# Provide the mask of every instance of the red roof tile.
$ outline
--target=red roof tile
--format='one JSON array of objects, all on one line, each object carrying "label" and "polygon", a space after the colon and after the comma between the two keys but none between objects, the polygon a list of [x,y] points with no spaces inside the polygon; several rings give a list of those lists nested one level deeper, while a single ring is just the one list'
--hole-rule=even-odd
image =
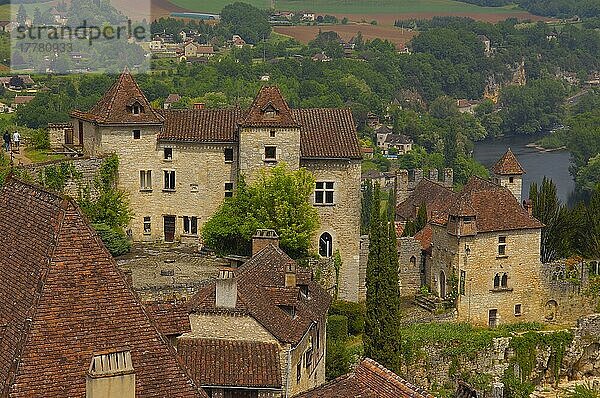
[{"label": "red roof tile", "polygon": [[[281,342],[295,344],[299,342],[313,323],[321,321],[326,314],[332,299],[325,289],[312,280],[310,270],[296,266],[296,275],[297,285],[304,285],[308,287],[309,294],[306,298],[300,293],[298,288],[285,288],[285,270],[287,265],[294,261],[280,249],[272,245],[268,245],[240,267],[236,272],[238,297],[235,309],[224,309],[215,307],[215,281],[211,282],[201,289],[189,302],[189,311],[195,313],[209,313],[234,312],[247,314],[251,316]],[[295,316],[291,317],[280,305],[296,307]]]},{"label": "red roof tile", "polygon": [[198,385],[207,387],[211,386],[236,387],[271,388],[280,389],[282,385],[281,367],[277,344],[273,343],[251,341],[212,339],[180,338],[177,345],[178,354],[194,380]]},{"label": "red roof tile", "polygon": [[292,112],[287,103],[284,99],[278,87],[274,86],[263,86],[255,98],[247,114],[239,124],[243,127],[283,127],[296,128],[300,126],[294,118]]},{"label": "red roof tile", "polygon": [[164,110],[165,121],[162,129],[159,135],[159,140],[170,141],[211,142],[237,142],[238,138],[237,130],[239,120],[244,116],[244,111],[238,108],[231,109],[197,109],[175,110]]},{"label": "red roof tile", "polygon": [[450,189],[443,186],[431,180],[425,178],[418,182],[414,190],[406,200],[397,205],[396,214],[404,221],[415,219],[419,207],[425,204],[427,209],[429,219],[435,218],[433,217],[440,213],[445,214],[447,219],[447,210],[457,198],[457,194]]},{"label": "red roof tile", "polygon": [[186,305],[182,303],[166,302],[150,302],[148,303],[144,303],[146,310],[156,325],[159,331],[164,335],[180,335],[186,333],[191,332],[191,327]]},{"label": "red roof tile", "polygon": [[516,175],[525,174],[525,172],[513,153],[510,148],[509,148],[499,161],[493,166],[492,170],[494,174],[499,175]]},{"label": "red roof tile", "polygon": [[365,358],[353,372],[332,381],[314,389],[296,396],[296,398],[433,398],[433,395],[422,389],[413,385],[387,369],[372,359]]},{"label": "red roof tile", "polygon": [[94,355],[114,350],[130,350],[136,378],[136,397],[199,397],[206,396],[191,380],[179,364],[174,352],[150,320],[100,239],[73,202],[34,186],[8,178],[0,194],[0,248],[0,318],[6,326],[0,345],[0,395],[8,397],[80,397],[86,394],[86,375]]},{"label": "red roof tile", "polygon": [[431,225],[428,223],[425,227],[415,234],[414,239],[415,239],[420,242],[422,250],[423,250],[427,251],[431,249],[432,237],[433,231]]},{"label": "red roof tile", "polygon": [[338,158],[361,159],[362,157],[354,120],[350,109],[295,109],[293,112],[295,119],[301,124],[301,156],[304,158]]},{"label": "red roof tile", "polygon": [[[128,70],[125,70],[113,85],[95,105],[87,112],[76,110],[70,114],[75,118],[81,119],[102,124],[161,124],[164,118],[155,110],[154,110],[145,96]],[[141,114],[134,114],[132,108],[137,102],[141,107]]]}]

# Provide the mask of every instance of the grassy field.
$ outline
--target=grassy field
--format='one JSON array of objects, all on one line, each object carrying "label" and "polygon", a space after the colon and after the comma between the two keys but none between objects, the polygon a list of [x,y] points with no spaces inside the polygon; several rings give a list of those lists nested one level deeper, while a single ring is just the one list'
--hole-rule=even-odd
[{"label": "grassy field", "polygon": [[[321,13],[357,15],[362,14],[380,14],[391,13],[402,14],[425,13],[436,13],[445,14],[449,13],[466,14],[470,13],[479,14],[507,14],[522,13],[523,11],[513,6],[501,7],[482,7],[451,0],[280,0],[275,2],[276,9],[296,11],[308,10]],[[170,0],[174,5],[198,12],[211,12],[218,13],[224,5],[229,4],[231,0]],[[271,0],[246,0],[244,1],[261,8],[270,8]]]}]

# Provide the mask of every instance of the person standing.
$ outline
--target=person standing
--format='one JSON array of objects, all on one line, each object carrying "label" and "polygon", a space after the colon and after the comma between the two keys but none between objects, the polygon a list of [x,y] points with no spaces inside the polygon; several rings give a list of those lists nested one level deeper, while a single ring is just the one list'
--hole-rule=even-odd
[{"label": "person standing", "polygon": [[9,132],[7,131],[6,130],[3,136],[5,152],[6,150],[7,154],[10,150],[10,145],[11,137]]},{"label": "person standing", "polygon": [[20,135],[18,131],[15,131],[13,135],[13,140],[14,146],[17,150],[18,152],[20,145]]}]

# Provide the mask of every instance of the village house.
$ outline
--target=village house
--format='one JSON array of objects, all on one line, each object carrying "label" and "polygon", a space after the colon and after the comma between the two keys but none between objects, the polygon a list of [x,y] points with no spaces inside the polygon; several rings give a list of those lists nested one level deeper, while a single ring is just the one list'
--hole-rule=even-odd
[{"label": "village house", "polygon": [[317,178],[314,193],[310,199],[319,213],[320,225],[312,244],[321,258],[330,261],[338,249],[343,263],[340,275],[340,296],[355,301],[364,297],[364,278],[359,271],[360,243],[360,174],[362,157],[352,114],[349,109],[290,109],[278,88],[265,86],[259,92],[250,108],[163,110],[153,109],[131,75],[126,71],[89,112],[73,111],[74,143],[87,155],[96,156],[115,152],[120,158],[118,186],[128,192],[135,215],[129,226],[134,241],[190,242],[198,244],[201,227],[213,214],[226,197],[232,196],[239,176],[243,175],[249,183],[264,169],[284,161],[292,169],[304,167]]},{"label": "village house", "polygon": [[112,257],[73,200],[9,177],[0,192],[0,288],[0,389],[3,397],[112,397],[129,398],[172,397],[181,398],[208,397],[204,391],[191,380],[180,364],[173,349],[159,332],[129,286],[125,275],[119,271]]},{"label": "village house", "polygon": [[182,98],[179,94],[173,93],[172,93],[168,95],[164,102],[163,107],[165,109],[171,109],[172,105],[177,102],[181,100]]},{"label": "village house", "polygon": [[24,95],[22,96],[17,95],[13,100],[12,109],[16,109],[21,106],[27,104],[32,101],[35,97],[35,96]]},{"label": "village house", "polygon": [[462,113],[467,113],[473,115],[475,114],[475,107],[480,103],[477,101],[472,101],[465,99],[458,99],[457,102],[457,107],[459,112]]},{"label": "village house", "polygon": [[189,41],[183,45],[183,55],[185,59],[203,57],[212,57],[215,53],[214,49],[212,45],[205,45],[197,43],[193,41]]},{"label": "village house", "polygon": [[426,206],[429,224],[413,242],[400,240],[400,273],[403,286],[428,286],[434,294],[443,299],[456,295],[458,319],[476,324],[494,326],[505,323],[543,321],[540,273],[540,244],[542,224],[530,215],[530,209],[521,205],[521,192],[523,169],[509,149],[493,168],[493,183],[473,176],[458,194],[437,181],[424,178],[418,181],[413,191],[399,203],[397,210],[397,220],[401,222],[413,219],[421,206]]},{"label": "village house", "polygon": [[332,297],[312,278],[311,271],[298,265],[279,248],[277,235],[271,230],[258,230],[253,239],[253,257],[238,268],[226,268],[221,270],[219,277],[202,288],[188,303],[190,315],[191,331],[178,338],[176,343],[178,354],[189,369],[196,383],[206,388],[211,396],[225,392],[227,397],[242,398],[244,391],[254,391],[257,395],[252,396],[275,398],[292,396],[325,383],[326,316]]},{"label": "village house", "polygon": [[359,397],[370,398],[402,398],[406,397],[417,398],[433,398],[433,395],[423,389],[408,382],[370,358],[365,358],[360,363],[351,373],[339,377],[321,386],[297,396],[297,398],[355,398]]}]

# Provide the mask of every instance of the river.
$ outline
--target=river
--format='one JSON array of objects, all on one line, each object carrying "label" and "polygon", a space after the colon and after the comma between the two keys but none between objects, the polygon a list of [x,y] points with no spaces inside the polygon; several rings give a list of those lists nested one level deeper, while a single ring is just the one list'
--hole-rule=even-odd
[{"label": "river", "polygon": [[530,184],[535,181],[540,185],[544,176],[553,180],[557,187],[557,193],[560,200],[564,203],[568,203],[571,196],[575,189],[575,185],[574,181],[569,173],[570,159],[570,155],[568,151],[563,151],[543,152],[525,146],[534,141],[539,137],[523,136],[517,136],[515,137],[504,137],[499,139],[487,140],[481,142],[475,143],[474,155],[475,159],[490,169],[495,163],[506,151],[510,147],[526,172],[524,176],[522,197],[527,199],[529,192]]}]

